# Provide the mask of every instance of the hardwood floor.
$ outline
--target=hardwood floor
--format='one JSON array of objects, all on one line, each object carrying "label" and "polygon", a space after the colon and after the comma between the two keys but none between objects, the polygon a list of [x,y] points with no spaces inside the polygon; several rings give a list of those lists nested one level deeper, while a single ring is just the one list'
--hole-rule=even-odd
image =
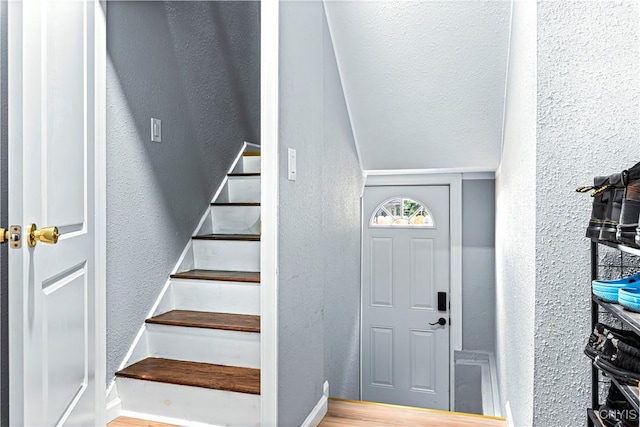
[{"label": "hardwood floor", "polygon": [[[399,406],[330,398],[328,412],[319,427],[363,427],[386,426],[408,426],[469,427],[507,427],[505,419],[494,417],[486,417],[477,415]],[[167,424],[156,423],[124,417],[120,417],[110,423],[108,427],[175,427]]]},{"label": "hardwood floor", "polygon": [[409,426],[470,427],[474,426],[485,427],[506,427],[507,423],[504,419],[493,417],[485,417],[476,415],[425,409],[347,400],[330,398],[328,408],[328,412],[319,427],[346,427],[359,426],[363,427],[380,426]]},{"label": "hardwood floor", "polygon": [[108,424],[108,427],[178,427],[173,425],[160,423],[133,418],[127,417],[119,417]]}]

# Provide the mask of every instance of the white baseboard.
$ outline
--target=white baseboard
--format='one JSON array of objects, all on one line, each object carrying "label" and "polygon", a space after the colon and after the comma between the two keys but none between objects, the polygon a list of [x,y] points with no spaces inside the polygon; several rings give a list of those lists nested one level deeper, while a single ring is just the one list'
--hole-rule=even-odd
[{"label": "white baseboard", "polygon": [[323,395],[308,416],[303,423],[301,427],[317,427],[320,423],[326,414],[328,409],[328,405],[329,385],[328,381],[325,381],[323,387]]},{"label": "white baseboard", "polygon": [[505,415],[507,422],[508,427],[515,427],[514,424],[511,410],[509,401],[508,400],[505,404]]},{"label": "white baseboard", "polygon": [[106,412],[107,418],[107,423],[111,422],[117,418],[121,415],[122,407],[122,403],[120,398],[116,397],[115,399],[107,402]]},{"label": "white baseboard", "polygon": [[455,351],[455,365],[473,365],[478,366],[481,370],[481,387],[483,414],[489,416],[502,417],[498,390],[495,357],[492,353],[477,351],[463,351]]}]

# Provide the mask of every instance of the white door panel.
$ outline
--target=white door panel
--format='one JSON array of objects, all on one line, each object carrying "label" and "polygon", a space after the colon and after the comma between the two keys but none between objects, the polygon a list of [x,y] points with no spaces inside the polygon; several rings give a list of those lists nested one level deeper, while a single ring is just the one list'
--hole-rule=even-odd
[{"label": "white door panel", "polygon": [[[386,186],[365,188],[363,207],[363,278],[362,331],[362,400],[449,410],[449,326],[429,325],[442,317],[449,323],[448,307],[438,312],[438,292],[445,292],[449,295],[450,271],[449,186]],[[386,223],[392,216],[374,220],[380,224],[371,224],[374,214],[385,201],[404,198],[426,206],[429,214],[419,221],[408,214],[408,219],[398,218],[399,226]],[[406,212],[421,212],[417,207]]]},{"label": "white door panel", "polygon": [[[9,4],[9,115],[13,117],[9,129],[9,222],[23,226],[23,246],[9,251],[10,343],[10,420],[12,425],[42,426],[65,425],[98,425],[100,396],[105,392],[96,388],[96,367],[104,356],[98,349],[96,310],[98,299],[96,280],[96,167],[95,144],[96,99],[95,32],[97,15],[103,13],[98,2],[90,0],[25,0]],[[40,229],[56,225],[61,233],[57,244],[38,243],[32,248],[27,243],[27,235],[32,222]]]}]

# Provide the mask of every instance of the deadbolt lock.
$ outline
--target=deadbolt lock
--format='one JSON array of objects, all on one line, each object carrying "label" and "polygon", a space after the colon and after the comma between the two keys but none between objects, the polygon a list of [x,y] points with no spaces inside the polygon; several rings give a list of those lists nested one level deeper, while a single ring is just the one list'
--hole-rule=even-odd
[{"label": "deadbolt lock", "polygon": [[46,227],[38,230],[36,224],[31,224],[27,232],[27,240],[29,247],[35,247],[38,242],[49,244],[55,244],[58,242],[59,234],[58,228],[54,226],[52,227]]},{"label": "deadbolt lock", "polygon": [[21,241],[22,234],[22,230],[21,226],[11,226],[8,230],[0,227],[0,244],[9,242],[11,248],[14,249],[21,248],[22,244],[22,239]]}]

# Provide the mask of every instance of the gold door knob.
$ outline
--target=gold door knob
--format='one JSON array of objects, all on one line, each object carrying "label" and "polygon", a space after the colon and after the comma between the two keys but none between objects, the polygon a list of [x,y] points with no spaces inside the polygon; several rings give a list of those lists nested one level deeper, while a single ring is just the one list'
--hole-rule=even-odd
[{"label": "gold door knob", "polygon": [[52,227],[46,227],[39,230],[35,224],[31,224],[28,230],[27,239],[29,247],[35,247],[38,242],[49,244],[55,244],[58,242],[59,234],[58,228],[54,226]]}]

